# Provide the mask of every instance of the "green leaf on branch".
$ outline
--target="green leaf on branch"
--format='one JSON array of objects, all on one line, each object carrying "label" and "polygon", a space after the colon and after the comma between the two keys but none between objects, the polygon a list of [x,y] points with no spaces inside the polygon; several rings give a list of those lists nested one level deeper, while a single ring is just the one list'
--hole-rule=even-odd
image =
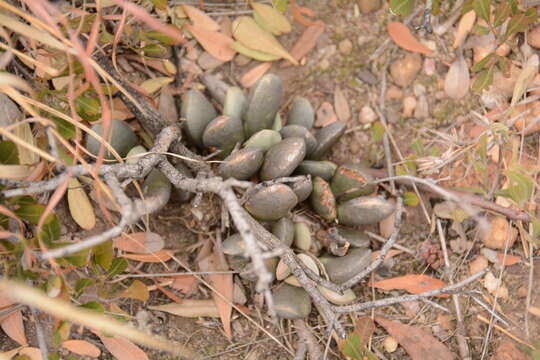
[{"label": "green leaf on branch", "polygon": [[473,83],[472,86],[473,91],[478,92],[482,90],[486,89],[492,84],[493,80],[493,72],[494,66],[489,68],[481,71]]},{"label": "green leaf on branch", "polygon": [[414,7],[414,0],[390,0],[390,8],[392,12],[398,15],[403,16],[407,16],[411,14]]},{"label": "green leaf on branch", "polygon": [[478,17],[482,18],[484,20],[488,23],[490,23],[490,13],[491,1],[489,0],[473,0],[473,6],[474,10]]}]

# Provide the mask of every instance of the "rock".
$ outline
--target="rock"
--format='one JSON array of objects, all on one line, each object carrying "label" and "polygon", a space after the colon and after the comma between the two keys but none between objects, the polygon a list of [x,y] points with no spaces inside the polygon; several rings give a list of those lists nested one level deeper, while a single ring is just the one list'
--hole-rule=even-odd
[{"label": "rock", "polygon": [[317,146],[314,152],[310,155],[309,159],[315,160],[319,160],[323,156],[336,144],[339,139],[345,132],[346,128],[346,124],[340,121],[336,121],[320,129],[316,132],[315,137],[317,141]]},{"label": "rock", "polygon": [[363,124],[370,124],[376,121],[378,117],[377,116],[377,115],[370,106],[366,105],[362,107],[362,108],[359,115],[359,121]]},{"label": "rock", "polygon": [[486,247],[493,249],[505,249],[506,246],[510,250],[515,242],[517,238],[517,230],[509,224],[505,217],[497,216],[491,219],[489,229],[484,230],[480,229],[480,237]]},{"label": "rock", "polygon": [[402,108],[403,106],[402,115],[405,119],[406,118],[412,117],[416,108],[417,102],[415,97],[413,96],[406,96],[404,99],[403,97]]},{"label": "rock", "polygon": [[287,125],[280,130],[280,133],[283,139],[294,137],[298,137],[303,139],[305,143],[306,149],[306,155],[311,154],[315,149],[317,145],[317,142],[315,138],[309,131],[309,130],[302,126],[298,125]]},{"label": "rock", "polygon": [[227,89],[223,106],[223,114],[231,117],[235,117],[241,120],[246,110],[247,104],[247,99],[240,87],[232,86]]},{"label": "rock", "polygon": [[339,223],[343,225],[354,226],[374,224],[389,216],[391,213],[395,211],[395,206],[388,201],[376,196],[363,196],[346,201],[337,206],[337,216]]},{"label": "rock", "polygon": [[261,130],[271,128],[275,117],[283,100],[283,87],[281,79],[277,76],[273,74],[265,74],[252,88],[249,97],[247,110],[244,118],[246,135],[250,136]]},{"label": "rock", "polygon": [[300,222],[294,224],[294,240],[293,242],[295,247],[299,249],[308,252],[312,244],[312,239],[310,230],[308,225],[304,223]]},{"label": "rock", "polygon": [[411,53],[407,53],[403,58],[393,62],[390,67],[390,73],[394,82],[395,83],[403,88],[405,88],[412,84],[422,67],[422,60],[419,54]]},{"label": "rock", "polygon": [[295,174],[300,175],[310,175],[313,177],[319,177],[327,181],[331,179],[337,169],[337,165],[329,161],[304,160],[298,166],[295,171]]},{"label": "rock", "polygon": [[363,167],[356,164],[345,164],[340,166],[339,166],[330,182],[331,189],[335,197],[340,201],[345,201],[353,198],[372,194],[376,189],[376,185],[370,183],[375,178]]},{"label": "rock", "polygon": [[[524,104],[516,105],[513,110],[511,114],[517,116],[518,114],[525,113],[525,115],[520,117],[515,121],[514,126],[519,132],[520,134],[529,135],[534,133],[540,131],[540,121],[537,121],[537,119],[540,114],[540,101]],[[529,114],[525,112],[530,111]]]},{"label": "rock", "polygon": [[323,260],[322,260],[330,280],[338,284],[345,282],[350,279],[363,270],[371,263],[371,249],[355,248],[357,249],[350,249],[346,256],[336,257],[330,256]]},{"label": "rock", "polygon": [[203,146],[202,139],[203,133],[208,124],[218,116],[213,106],[199,90],[191,89],[182,97],[181,116],[185,119],[185,124],[184,128],[188,138],[198,146]]},{"label": "rock", "polygon": [[285,177],[290,175],[304,158],[306,150],[305,142],[302,138],[292,137],[283,140],[268,150],[260,172],[260,176],[262,180],[269,180],[281,177]]},{"label": "rock", "polygon": [[288,217],[283,217],[273,224],[271,230],[273,235],[277,237],[280,240],[286,245],[290,247],[293,242],[295,233],[294,224]]},{"label": "rock", "polygon": [[353,45],[351,40],[349,39],[344,39],[338,44],[338,48],[341,53],[346,55],[350,53],[352,51]]},{"label": "rock", "polygon": [[309,130],[313,127],[315,116],[315,112],[312,105],[306,98],[300,97],[295,100],[291,106],[288,114],[287,121],[287,125],[299,125],[304,127]]},{"label": "rock", "polygon": [[244,139],[243,124],[239,117],[232,117],[225,115],[221,115],[210,122],[204,131],[202,138],[203,144],[207,147],[214,147],[222,151],[221,158],[227,156],[234,148],[238,143],[242,143]]},{"label": "rock", "polygon": [[273,292],[274,304],[277,316],[287,319],[298,319],[307,317],[311,311],[311,300],[309,295],[303,288],[292,286],[287,284],[283,284],[278,289]]},{"label": "rock", "polygon": [[381,0],[358,0],[358,4],[362,13],[365,14],[378,10],[381,6]]},{"label": "rock", "polygon": [[264,160],[264,155],[262,150],[254,147],[247,147],[237,151],[234,153],[228,156],[220,166],[218,172],[224,178],[235,178],[239,180],[247,180],[257,173],[261,166]]},{"label": "rock", "polygon": [[396,351],[399,344],[397,340],[391,336],[387,336],[383,342],[383,345],[386,352],[391,353],[395,352]]},{"label": "rock", "polygon": [[379,79],[370,71],[366,69],[362,69],[357,72],[357,74],[358,78],[363,82],[369,85],[375,85],[379,83]]},{"label": "rock", "polygon": [[387,90],[386,92],[386,96],[389,101],[400,101],[404,97],[403,90],[402,90],[396,86],[390,86]]},{"label": "rock", "polygon": [[302,202],[308,198],[312,192],[313,186],[312,182],[310,178],[305,178],[305,179],[298,181],[295,182],[290,185],[291,188],[297,197],[299,203]]},{"label": "rock", "polygon": [[311,204],[316,213],[324,219],[328,221],[333,221],[336,217],[336,203],[334,195],[331,190],[330,185],[326,181],[319,177],[315,177],[313,181],[313,190],[311,196]]},{"label": "rock", "polygon": [[258,148],[265,152],[275,145],[279,143],[282,139],[281,135],[278,131],[265,129],[258,132],[253,135],[244,143],[244,147],[251,147]]},{"label": "rock", "polygon": [[290,210],[297,204],[297,198],[291,188],[282,184],[274,184],[258,191],[249,198],[245,204],[245,208],[251,215],[260,220],[267,221],[272,221],[277,220],[287,215]]},{"label": "rock", "polygon": [[[134,132],[125,121],[113,120],[110,130],[111,132],[110,139],[109,143],[121,157],[125,157],[129,151],[138,144],[138,139]],[[89,134],[86,134],[86,149],[92,154],[97,156],[101,145],[99,141]],[[102,136],[103,123],[99,123],[91,127],[93,131]],[[112,161],[115,157],[107,150],[105,152],[105,158]],[[106,134],[103,138],[108,139],[110,138]]]}]

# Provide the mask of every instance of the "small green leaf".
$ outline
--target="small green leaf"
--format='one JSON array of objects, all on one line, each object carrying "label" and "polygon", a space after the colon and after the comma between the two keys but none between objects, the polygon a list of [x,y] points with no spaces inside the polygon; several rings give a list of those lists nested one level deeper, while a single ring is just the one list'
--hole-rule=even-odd
[{"label": "small green leaf", "polygon": [[78,97],[75,101],[76,109],[78,115],[83,119],[90,122],[98,120],[101,116],[101,107],[100,103],[96,98],[88,96],[82,96]]},{"label": "small green leaf", "polygon": [[483,164],[487,164],[487,157],[488,143],[488,139],[487,134],[483,134],[480,138],[477,145],[478,149],[478,153]]},{"label": "small green leaf", "polygon": [[414,5],[414,0],[390,0],[390,8],[392,12],[398,15],[403,16],[409,16],[412,12]]},{"label": "small green leaf", "polygon": [[509,197],[517,203],[518,203],[520,207],[523,207],[526,201],[530,199],[532,195],[534,186],[534,180],[529,176],[521,173],[515,170],[506,170],[505,173],[509,181],[509,184],[506,190],[508,191]]},{"label": "small green leaf", "polygon": [[272,0],[272,3],[275,8],[281,12],[284,13],[287,11],[288,5],[288,0]]},{"label": "small green leaf", "polygon": [[425,152],[425,148],[423,143],[422,143],[421,139],[416,139],[412,144],[411,146],[413,150],[417,155],[421,157],[424,156]]},{"label": "small green leaf", "polygon": [[354,360],[378,360],[378,357],[366,348],[366,347],[362,342],[361,337],[356,333],[351,333],[347,338],[343,346],[342,353],[346,356]]},{"label": "small green leaf", "polygon": [[464,4],[462,5],[461,12],[462,15],[467,13],[470,11],[474,10],[473,1],[474,0],[466,0]]},{"label": "small green leaf", "polygon": [[148,31],[143,34],[150,39],[156,40],[166,45],[173,45],[177,42],[175,40],[161,32],[157,31]]},{"label": "small green leaf", "polygon": [[17,147],[12,141],[0,141],[0,164],[15,165],[19,163]]},{"label": "small green leaf", "polygon": [[474,10],[478,17],[479,17],[483,19],[488,23],[490,23],[490,9],[491,1],[489,0],[473,0],[473,6]]},{"label": "small green leaf", "polygon": [[[38,204],[32,205],[24,205],[20,207],[14,211],[16,215],[34,225],[37,225],[46,208],[44,205]],[[44,223],[44,224],[48,224],[53,221],[54,221],[55,215],[54,213],[50,213]]]},{"label": "small green leaf", "polygon": [[101,313],[103,313],[105,310],[104,306],[101,304],[95,301],[90,301],[79,306],[82,308],[83,308],[95,311]]},{"label": "small green leaf", "polygon": [[416,194],[417,193],[411,192],[405,192],[403,195],[403,200],[405,205],[414,207],[420,204],[420,200]]},{"label": "small green leaf", "polygon": [[128,267],[128,263],[127,259],[120,257],[113,259],[112,263],[106,276],[106,278],[110,278],[115,275],[123,273],[127,268]]},{"label": "small green leaf", "polygon": [[375,142],[379,142],[383,140],[385,132],[385,130],[384,125],[380,122],[375,122],[372,126],[371,130],[373,138],[373,139]]},{"label": "small green leaf", "polygon": [[66,255],[63,259],[65,260],[69,263],[75,266],[79,267],[86,266],[88,263],[90,250],[86,249],[75,253],[71,255],[67,256]]},{"label": "small green leaf", "polygon": [[490,67],[489,69],[482,70],[476,78],[472,86],[473,91],[478,92],[479,92],[484,89],[486,89],[492,84],[493,80],[493,71],[494,67]]},{"label": "small green leaf", "polygon": [[93,252],[94,254],[94,262],[102,266],[105,270],[109,270],[112,264],[113,256],[113,251],[112,240],[109,240],[95,247]]},{"label": "small green leaf", "polygon": [[482,58],[478,63],[474,65],[471,69],[472,72],[478,72],[482,70],[487,67],[488,67],[488,63],[493,60],[496,56],[496,54],[495,53],[491,53]]},{"label": "small green leaf", "polygon": [[168,57],[170,53],[170,48],[171,47],[160,44],[149,44],[142,49],[144,55],[151,57],[155,57],[160,58]]},{"label": "small green leaf", "polygon": [[503,41],[505,41],[512,35],[519,32],[523,32],[527,30],[529,26],[536,20],[536,13],[528,11],[524,13],[519,13],[512,16],[509,22],[505,33],[503,37]]},{"label": "small green leaf", "polygon": [[490,34],[490,29],[487,27],[476,24],[475,24],[473,28],[474,32],[478,33],[480,35],[487,35],[489,32]]},{"label": "small green leaf", "polygon": [[508,2],[502,1],[497,7],[494,12],[494,21],[493,25],[497,27],[503,24],[506,19],[510,17],[512,11],[511,8],[510,4]]},{"label": "small green leaf", "polygon": [[76,284],[74,289],[75,291],[74,297],[77,298],[84,292],[86,288],[90,287],[95,285],[95,280],[88,278],[83,278],[78,280]]},{"label": "small green leaf", "polygon": [[441,11],[440,7],[441,1],[442,0],[433,0],[432,7],[432,15],[435,16],[439,16]]},{"label": "small green leaf", "polygon": [[151,1],[155,8],[160,9],[158,10],[163,10],[167,9],[168,1],[166,0],[151,0]]},{"label": "small green leaf", "polygon": [[61,136],[67,140],[72,139],[75,137],[76,133],[75,126],[72,124],[63,119],[56,117],[52,117],[53,122],[57,125],[57,129]]},{"label": "small green leaf", "polygon": [[59,221],[56,215],[53,220],[49,223],[43,225],[42,230],[38,235],[38,236],[46,245],[50,246],[52,242],[60,239],[61,231],[61,226]]}]

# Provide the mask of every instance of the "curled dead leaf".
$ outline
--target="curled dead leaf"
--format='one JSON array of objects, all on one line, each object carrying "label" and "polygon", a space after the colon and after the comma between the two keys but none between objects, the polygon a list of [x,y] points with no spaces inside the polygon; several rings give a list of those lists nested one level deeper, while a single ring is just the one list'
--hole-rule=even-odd
[{"label": "curled dead leaf", "polygon": [[433,51],[427,47],[423,44],[418,41],[412,34],[410,30],[407,26],[402,23],[398,22],[393,22],[388,25],[387,29],[390,36],[395,43],[402,48],[409,51],[420,53],[426,55],[430,55]]}]

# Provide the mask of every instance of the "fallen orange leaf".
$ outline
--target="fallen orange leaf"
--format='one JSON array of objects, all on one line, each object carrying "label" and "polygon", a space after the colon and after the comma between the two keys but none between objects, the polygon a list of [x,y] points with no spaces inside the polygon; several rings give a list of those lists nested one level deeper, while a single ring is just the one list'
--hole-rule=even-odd
[{"label": "fallen orange leaf", "polygon": [[[21,345],[28,345],[28,342],[25,333],[22,314],[21,310],[17,310],[12,313],[0,319],[0,323],[1,327],[5,333],[7,335],[12,339]],[[0,309],[7,308],[14,303],[5,297],[0,294]]]},{"label": "fallen orange leaf", "polygon": [[141,253],[146,254],[162,250],[164,242],[161,236],[155,233],[151,232],[135,232],[137,233],[123,234],[119,237],[113,239],[113,246],[123,251],[135,253]]},{"label": "fallen orange leaf", "polygon": [[197,279],[192,275],[178,275],[173,277],[174,281],[171,285],[172,288],[180,291],[187,295],[193,292],[195,288],[195,284],[197,283]]},{"label": "fallen orange leaf", "polygon": [[[385,261],[389,259],[402,253],[404,252],[401,250],[394,249],[390,249],[385,256],[384,262]],[[379,256],[380,252],[380,250],[379,250],[372,253],[372,261],[373,261]]]},{"label": "fallen orange leaf", "polygon": [[388,32],[393,41],[399,46],[404,49],[410,51],[420,53],[426,55],[430,55],[432,52],[432,50],[428,48],[423,44],[418,41],[412,34],[410,30],[407,26],[402,23],[398,22],[393,22],[388,25]]},{"label": "fallen orange leaf", "polygon": [[444,344],[437,340],[434,336],[422,329],[386,319],[381,317],[376,317],[375,320],[378,324],[385,328],[389,334],[397,340],[410,356],[412,360],[454,360],[455,358],[453,354]]},{"label": "fallen orange leaf", "polygon": [[101,354],[101,352],[98,347],[84,340],[67,340],[62,343],[62,347],[76,354],[96,358]]},{"label": "fallen orange leaf", "polygon": [[[521,262],[521,257],[519,256],[512,255],[508,254],[507,253],[505,258],[504,253],[498,252],[497,257],[499,265],[510,266]],[[503,264],[503,260],[504,258],[504,262]]]},{"label": "fallen orange leaf", "polygon": [[220,31],[220,25],[204,12],[192,6],[185,4],[181,4],[182,8],[188,16],[194,25],[210,31]]},{"label": "fallen orange leaf", "polygon": [[100,339],[109,352],[116,358],[119,360],[149,360],[147,354],[141,349],[130,341],[122,338],[116,337],[109,337],[98,332],[94,332]]},{"label": "fallen orange leaf", "polygon": [[[220,296],[214,292],[212,294],[215,302],[220,314],[226,336],[230,341],[232,338],[231,321],[233,293],[233,279],[232,274],[209,274],[207,277],[212,286],[222,295]],[[222,257],[214,252],[207,257],[199,261],[199,267],[201,271],[213,272],[218,271],[225,271],[229,270],[228,265],[223,257]]]},{"label": "fallen orange leaf", "polygon": [[296,3],[296,0],[291,0],[289,8],[290,6],[291,13],[294,19],[299,23],[305,26],[321,26],[314,22],[307,19],[303,16],[304,14],[308,16],[313,17],[316,15],[312,10],[304,7],[298,7]]},{"label": "fallen orange leaf", "polygon": [[236,52],[231,46],[233,42],[233,39],[219,32],[208,30],[199,26],[187,24],[186,27],[206,51],[219,60],[226,62],[232,60]]},{"label": "fallen orange leaf", "polygon": [[127,259],[143,262],[155,263],[156,262],[164,262],[170,260],[175,251],[172,250],[161,250],[156,252],[145,254],[133,254],[129,253],[120,255]]},{"label": "fallen orange leaf", "polygon": [[[370,281],[369,285],[373,287],[385,290],[403,289],[411,293],[416,294],[424,293],[425,292],[440,289],[446,286],[444,282],[426,275],[412,274],[374,282]],[[448,297],[448,294],[442,294],[437,297]]]},{"label": "fallen orange leaf", "polygon": [[249,70],[241,76],[240,81],[241,85],[246,88],[250,88],[271,68],[272,64],[270,62],[266,62],[260,64],[253,68]]},{"label": "fallen orange leaf", "polygon": [[[324,32],[326,26],[321,20],[317,20],[314,25],[307,27],[299,38],[293,46],[289,53],[294,59],[298,61],[312,50],[315,46],[319,38]],[[282,68],[294,65],[293,64],[285,60],[280,66]]]}]

